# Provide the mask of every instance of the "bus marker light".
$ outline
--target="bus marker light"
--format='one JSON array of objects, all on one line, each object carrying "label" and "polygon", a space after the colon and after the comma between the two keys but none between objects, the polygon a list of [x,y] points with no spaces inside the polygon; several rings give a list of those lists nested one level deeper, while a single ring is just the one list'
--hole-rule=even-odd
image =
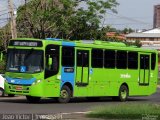
[{"label": "bus marker light", "polygon": [[40,83],[41,81],[42,80],[38,80],[37,83]]}]

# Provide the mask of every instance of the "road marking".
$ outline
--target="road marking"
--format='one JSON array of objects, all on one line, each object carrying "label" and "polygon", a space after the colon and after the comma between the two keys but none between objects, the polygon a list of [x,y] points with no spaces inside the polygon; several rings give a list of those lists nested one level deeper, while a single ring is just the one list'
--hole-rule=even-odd
[{"label": "road marking", "polygon": [[91,112],[93,111],[87,111],[83,112],[76,112],[64,113],[60,113],[65,115],[76,114],[86,114]]}]

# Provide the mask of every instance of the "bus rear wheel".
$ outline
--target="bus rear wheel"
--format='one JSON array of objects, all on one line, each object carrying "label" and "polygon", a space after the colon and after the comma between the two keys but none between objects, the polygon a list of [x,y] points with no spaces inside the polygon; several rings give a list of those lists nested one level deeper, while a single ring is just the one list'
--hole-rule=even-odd
[{"label": "bus rear wheel", "polygon": [[129,94],[127,86],[123,85],[122,85],[119,90],[119,97],[118,97],[121,102],[122,102],[126,101],[128,97],[128,92]]},{"label": "bus rear wheel", "polygon": [[61,96],[57,99],[59,103],[68,103],[70,101],[71,95],[71,91],[69,87],[65,85],[64,85],[61,90],[60,95]]},{"label": "bus rear wheel", "polygon": [[41,98],[39,97],[27,96],[26,97],[27,101],[31,103],[38,103],[39,102]]}]

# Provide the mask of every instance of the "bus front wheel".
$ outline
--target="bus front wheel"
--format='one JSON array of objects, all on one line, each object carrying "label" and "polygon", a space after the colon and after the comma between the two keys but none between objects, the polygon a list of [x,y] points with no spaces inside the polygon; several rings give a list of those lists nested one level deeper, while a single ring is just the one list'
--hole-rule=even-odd
[{"label": "bus front wheel", "polygon": [[60,95],[59,99],[58,97],[58,102],[61,103],[68,103],[70,101],[71,95],[71,91],[69,87],[65,85],[64,85],[61,90]]},{"label": "bus front wheel", "polygon": [[128,89],[126,85],[122,85],[119,90],[119,100],[123,102],[127,100],[128,96]]},{"label": "bus front wheel", "polygon": [[26,97],[27,101],[31,103],[38,103],[39,102],[41,98],[39,97],[27,96]]}]

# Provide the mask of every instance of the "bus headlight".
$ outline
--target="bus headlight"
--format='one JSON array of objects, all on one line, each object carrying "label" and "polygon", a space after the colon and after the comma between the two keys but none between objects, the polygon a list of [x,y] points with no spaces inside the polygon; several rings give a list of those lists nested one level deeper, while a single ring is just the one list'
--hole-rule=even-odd
[{"label": "bus headlight", "polygon": [[41,81],[42,80],[37,80],[37,83],[40,83]]},{"label": "bus headlight", "polygon": [[33,85],[37,84],[41,82],[41,80],[38,80],[32,83],[32,85]]},{"label": "bus headlight", "polygon": [[32,85],[35,85],[35,82],[33,82]]}]

